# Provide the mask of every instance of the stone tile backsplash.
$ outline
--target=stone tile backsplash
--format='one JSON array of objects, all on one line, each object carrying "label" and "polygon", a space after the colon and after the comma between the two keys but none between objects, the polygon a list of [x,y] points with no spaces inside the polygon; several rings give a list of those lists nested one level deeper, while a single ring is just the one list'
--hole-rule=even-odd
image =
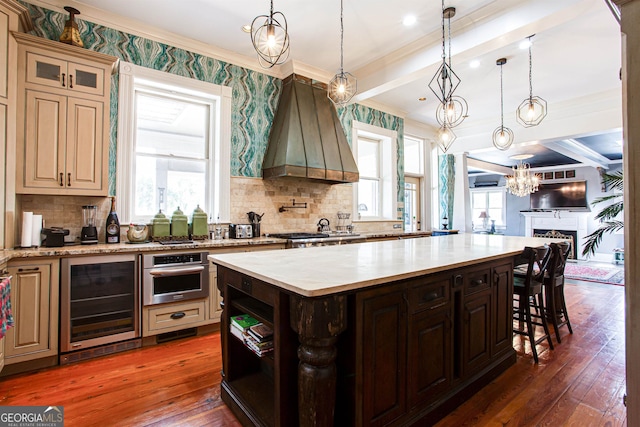
[{"label": "stone tile backsplash", "polygon": [[[329,184],[296,178],[282,178],[271,180],[264,180],[260,178],[231,177],[231,206],[230,221],[234,223],[249,223],[247,213],[251,211],[264,215],[261,222],[261,233],[294,232],[316,232],[319,219],[326,218],[330,221],[331,229],[335,230],[338,223],[337,212],[351,212],[353,203],[352,184]],[[83,223],[82,212],[82,205],[98,205],[97,225],[100,241],[104,240],[104,224],[110,208],[110,199],[98,197],[29,195],[18,195],[19,212],[30,211],[42,215],[47,227],[55,226],[70,229],[70,234],[66,240],[74,240],[79,237]],[[393,224],[400,221],[360,222],[355,221],[355,232],[398,231],[393,229]],[[288,208],[283,212],[279,212],[280,206],[292,206],[294,199],[296,205],[306,203],[306,208]],[[122,241],[126,241],[126,227],[121,227]],[[216,213],[206,212],[214,219]],[[19,216],[18,225],[22,221]]]}]

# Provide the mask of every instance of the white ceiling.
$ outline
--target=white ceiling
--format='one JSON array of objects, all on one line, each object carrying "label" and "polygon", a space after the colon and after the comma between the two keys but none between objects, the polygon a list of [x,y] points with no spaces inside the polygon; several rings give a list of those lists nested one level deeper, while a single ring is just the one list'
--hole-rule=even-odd
[{"label": "white ceiling", "polygon": [[[602,133],[621,128],[620,33],[618,24],[603,0],[445,0],[445,6],[454,6],[458,12],[451,20],[453,67],[462,81],[456,93],[469,101],[469,117],[455,130],[458,138],[451,151],[473,151],[491,146],[490,135],[500,123],[500,88],[498,58],[505,57],[509,61],[503,66],[505,125],[512,128],[519,144]],[[264,71],[259,67],[249,35],[241,31],[241,25],[250,24],[255,16],[269,13],[268,0],[78,0],[27,0],[57,10],[69,4],[80,10],[79,20],[84,19],[175,44],[282,78],[292,71],[328,81],[340,66],[340,1],[274,0],[274,9],[286,15],[291,43],[290,63]],[[407,128],[435,125],[435,97],[427,85],[441,62],[441,2],[436,0],[344,0],[344,68],[359,78],[356,100],[407,118]],[[525,129],[515,122],[515,109],[528,95],[528,51],[517,48],[520,41],[533,34],[533,92],[549,101],[549,114],[539,127]],[[418,21],[411,28],[401,22],[407,14],[414,14]],[[469,67],[470,60],[480,60],[480,66],[474,70]]]}]

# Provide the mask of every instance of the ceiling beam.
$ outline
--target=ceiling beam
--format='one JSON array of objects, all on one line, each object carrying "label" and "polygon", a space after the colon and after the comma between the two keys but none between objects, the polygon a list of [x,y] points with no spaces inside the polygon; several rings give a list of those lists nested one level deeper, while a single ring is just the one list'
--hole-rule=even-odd
[{"label": "ceiling beam", "polygon": [[510,175],[514,172],[511,168],[491,163],[471,158],[467,158],[467,167],[470,168],[482,170],[488,172],[494,173],[502,175]]},{"label": "ceiling beam", "polygon": [[[519,41],[534,33],[561,25],[575,18],[582,13],[591,1],[585,0],[534,0],[506,0],[500,3],[500,9],[489,15],[484,7],[477,17],[473,13],[462,18],[454,24],[458,27],[453,35],[456,41],[456,48],[453,53],[458,63],[496,50],[505,45]],[[357,70],[359,91],[353,99],[358,102],[405,85],[412,81],[428,78],[441,62],[441,52],[440,35],[439,30],[389,55],[379,59]]]},{"label": "ceiling beam", "polygon": [[587,166],[599,167],[605,169],[609,169],[609,159],[590,149],[575,139],[562,139],[564,140],[552,141],[543,143],[544,146],[563,155],[573,159]]}]

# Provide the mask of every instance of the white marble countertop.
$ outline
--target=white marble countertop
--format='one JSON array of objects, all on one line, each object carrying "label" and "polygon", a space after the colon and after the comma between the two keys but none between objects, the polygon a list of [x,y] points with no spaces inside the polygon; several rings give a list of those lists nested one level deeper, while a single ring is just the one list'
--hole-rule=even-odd
[{"label": "white marble countertop", "polygon": [[469,265],[519,253],[526,246],[540,246],[558,239],[474,234],[469,233],[428,238],[394,240],[343,245],[292,249],[281,251],[256,252],[237,254],[210,254],[209,259],[217,264],[228,267],[302,296],[313,297],[351,291],[375,285]]}]

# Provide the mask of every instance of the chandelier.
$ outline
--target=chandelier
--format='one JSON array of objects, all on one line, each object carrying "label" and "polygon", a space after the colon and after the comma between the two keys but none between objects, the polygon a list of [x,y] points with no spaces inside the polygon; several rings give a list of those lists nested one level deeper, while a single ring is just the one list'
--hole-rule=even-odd
[{"label": "chandelier", "polygon": [[537,96],[533,96],[532,85],[532,67],[531,40],[533,35],[528,37],[529,61],[529,97],[524,100],[519,106],[516,111],[516,119],[523,127],[531,127],[536,126],[547,116],[547,102],[542,98]]},{"label": "chandelier", "polygon": [[506,185],[507,191],[516,196],[523,197],[535,192],[538,190],[540,179],[538,175],[531,173],[530,165],[528,163],[524,163],[523,160],[533,157],[531,154],[525,154],[511,157],[521,161],[512,168],[514,174],[510,176],[506,176]]},{"label": "chandelier", "polygon": [[273,12],[273,0],[271,0],[270,15],[260,15],[255,18],[251,25],[251,37],[252,43],[258,55],[258,59],[261,67],[266,68],[270,68],[287,60],[289,53],[289,36],[287,32],[287,22],[285,16],[280,12]]},{"label": "chandelier", "polygon": [[494,130],[492,137],[493,146],[500,150],[507,150],[512,145],[514,137],[512,130],[504,126],[503,90],[503,83],[502,66],[507,63],[507,58],[501,58],[496,61],[496,65],[500,66],[500,93],[501,115],[501,125]]},{"label": "chandelier", "polygon": [[[468,105],[465,99],[454,94],[461,81],[453,69],[451,63],[451,42],[450,19],[455,15],[456,9],[453,7],[444,8],[444,0],[442,2],[442,19],[441,23],[442,35],[442,63],[429,83],[429,87],[437,98],[439,102],[436,112],[436,118],[441,127],[438,132],[438,138],[437,142],[442,151],[446,152],[456,138],[456,136],[452,129],[462,123],[467,116],[468,109]],[[448,39],[445,34],[445,19],[447,19]],[[447,51],[447,40],[448,42],[448,54]]]},{"label": "chandelier", "polygon": [[328,85],[328,98],[336,105],[341,107],[348,103],[357,91],[357,79],[352,74],[347,72],[345,74],[343,67],[343,41],[344,37],[343,16],[343,1],[341,0],[340,19],[341,34],[340,43],[340,71],[331,80]]}]

